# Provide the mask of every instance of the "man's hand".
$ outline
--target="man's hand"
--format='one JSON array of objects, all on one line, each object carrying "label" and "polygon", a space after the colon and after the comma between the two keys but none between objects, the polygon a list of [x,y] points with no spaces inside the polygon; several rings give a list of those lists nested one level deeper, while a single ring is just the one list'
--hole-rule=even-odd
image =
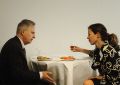
[{"label": "man's hand", "polygon": [[52,77],[51,79],[52,73],[47,71],[43,71],[42,74],[43,72],[43,79],[48,81],[54,84],[55,82],[55,81]]}]

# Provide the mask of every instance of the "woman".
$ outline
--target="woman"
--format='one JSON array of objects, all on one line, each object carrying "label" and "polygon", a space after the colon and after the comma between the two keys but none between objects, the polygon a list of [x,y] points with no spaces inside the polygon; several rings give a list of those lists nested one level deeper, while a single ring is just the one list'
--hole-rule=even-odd
[{"label": "woman", "polygon": [[108,34],[106,29],[105,26],[99,23],[95,23],[97,24],[93,24],[88,27],[88,35],[87,39],[88,39],[91,45],[95,45],[95,50],[91,51],[92,50],[83,49],[76,46],[71,46],[71,50],[75,52],[79,52],[78,51],[88,54],[93,57],[93,63],[91,67],[95,70],[95,69],[99,69],[98,70],[100,74],[100,75],[93,78],[91,78],[87,80],[84,81],[84,85],[119,85],[120,83],[120,59],[118,53],[119,47],[118,42],[114,41],[117,39],[118,41],[117,36],[115,40],[115,34]]}]

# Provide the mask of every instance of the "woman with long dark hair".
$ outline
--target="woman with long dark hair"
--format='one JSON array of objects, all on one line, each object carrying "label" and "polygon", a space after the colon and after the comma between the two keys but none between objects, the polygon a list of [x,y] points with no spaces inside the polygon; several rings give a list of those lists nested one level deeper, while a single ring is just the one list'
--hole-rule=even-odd
[{"label": "woman with long dark hair", "polygon": [[88,39],[91,45],[95,45],[96,48],[92,51],[92,50],[83,49],[76,46],[71,46],[71,50],[75,52],[82,52],[88,54],[92,57],[93,57],[92,69],[96,70],[96,68],[99,72],[99,76],[98,76],[91,78],[88,79],[84,81],[84,85],[119,85],[120,83],[120,58],[118,53],[119,49],[118,40],[115,34],[111,34],[107,33],[107,30],[104,25],[100,23],[95,23],[97,24],[93,24],[88,27],[88,35],[87,39]]}]

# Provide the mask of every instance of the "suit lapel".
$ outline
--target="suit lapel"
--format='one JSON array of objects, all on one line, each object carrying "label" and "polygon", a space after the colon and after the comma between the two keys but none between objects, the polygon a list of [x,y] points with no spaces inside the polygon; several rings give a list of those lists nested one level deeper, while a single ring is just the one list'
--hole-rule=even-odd
[{"label": "suit lapel", "polygon": [[[25,48],[22,48],[22,45],[19,38],[16,36],[13,38],[17,41],[19,48],[21,51],[23,55],[25,60],[26,60],[26,51]],[[26,61],[26,62],[27,62],[28,61]]]}]

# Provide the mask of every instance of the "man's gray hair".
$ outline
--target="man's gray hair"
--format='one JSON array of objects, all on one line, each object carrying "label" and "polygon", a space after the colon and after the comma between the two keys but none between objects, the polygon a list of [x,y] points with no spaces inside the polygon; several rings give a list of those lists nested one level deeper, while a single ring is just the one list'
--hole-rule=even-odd
[{"label": "man's gray hair", "polygon": [[28,27],[29,26],[34,26],[35,24],[36,23],[32,21],[27,19],[22,20],[19,24],[18,24],[16,33],[18,34],[21,30],[24,30],[22,28],[26,26]]}]

